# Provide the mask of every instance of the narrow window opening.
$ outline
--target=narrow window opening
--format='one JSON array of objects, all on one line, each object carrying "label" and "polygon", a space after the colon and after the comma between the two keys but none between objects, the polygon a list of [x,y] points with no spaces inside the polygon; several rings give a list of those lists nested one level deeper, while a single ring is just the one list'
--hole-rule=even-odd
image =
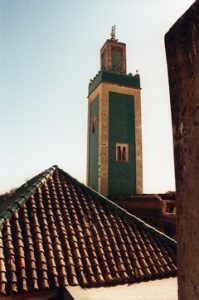
[{"label": "narrow window opening", "polygon": [[122,148],[122,161],[126,161],[126,148],[124,145]]},{"label": "narrow window opening", "polygon": [[121,148],[122,147],[118,146],[118,160],[120,161],[122,158],[121,152]]},{"label": "narrow window opening", "polygon": [[92,133],[95,133],[97,128],[97,116],[95,116],[92,118],[91,127]]},{"label": "narrow window opening", "polygon": [[118,143],[116,143],[116,161],[127,162],[128,162],[128,144]]}]

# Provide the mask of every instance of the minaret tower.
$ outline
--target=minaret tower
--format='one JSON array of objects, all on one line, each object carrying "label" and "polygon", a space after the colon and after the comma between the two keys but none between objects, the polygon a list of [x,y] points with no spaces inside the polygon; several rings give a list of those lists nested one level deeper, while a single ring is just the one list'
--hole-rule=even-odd
[{"label": "minaret tower", "polygon": [[142,149],[141,126],[141,116],[140,79],[138,74],[134,75],[126,73],[126,44],[117,41],[115,34],[115,26],[112,26],[111,38],[106,41],[100,51],[101,69],[89,84],[88,107],[88,138],[87,161],[87,185],[105,196],[122,195],[137,194],[142,193]]}]

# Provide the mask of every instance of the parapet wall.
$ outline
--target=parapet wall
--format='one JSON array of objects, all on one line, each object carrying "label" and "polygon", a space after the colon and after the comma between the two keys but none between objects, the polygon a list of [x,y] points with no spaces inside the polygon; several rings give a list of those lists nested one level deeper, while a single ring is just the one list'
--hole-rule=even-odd
[{"label": "parapet wall", "polygon": [[95,88],[98,86],[100,82],[105,82],[112,83],[128,87],[140,88],[140,78],[139,74],[135,74],[134,76],[130,73],[127,75],[120,74],[106,71],[99,71],[94,78],[90,81],[89,88],[89,96]]}]

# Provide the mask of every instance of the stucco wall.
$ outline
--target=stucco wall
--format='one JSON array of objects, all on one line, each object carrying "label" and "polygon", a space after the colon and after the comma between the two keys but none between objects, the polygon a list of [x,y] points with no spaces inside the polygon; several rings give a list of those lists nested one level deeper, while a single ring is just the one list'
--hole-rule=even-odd
[{"label": "stucco wall", "polygon": [[177,211],[178,215],[177,220],[178,258],[178,274],[179,296],[179,300],[199,299],[199,285],[198,281],[199,275],[199,1],[196,1],[190,8],[176,23],[169,31],[165,37],[168,67],[171,102],[173,127],[176,184],[177,194]]}]

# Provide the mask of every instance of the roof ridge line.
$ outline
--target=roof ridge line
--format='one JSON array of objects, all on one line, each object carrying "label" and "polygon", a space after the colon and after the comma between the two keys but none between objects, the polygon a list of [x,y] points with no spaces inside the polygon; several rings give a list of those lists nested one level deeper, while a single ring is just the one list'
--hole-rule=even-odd
[{"label": "roof ridge line", "polygon": [[98,196],[98,198],[102,198],[106,205],[107,201],[111,206],[112,207],[122,214],[125,214],[126,216],[132,220],[132,219],[139,225],[144,228],[148,229],[150,232],[151,233],[156,235],[163,241],[165,241],[166,240],[169,244],[173,246],[177,244],[177,242],[173,239],[166,235],[142,220],[134,215],[134,214],[129,213],[129,212],[115,203],[98,192],[94,190],[90,187],[80,182],[76,179],[63,170],[59,168],[57,169],[59,170],[69,177],[72,180],[78,183],[79,185],[88,190],[93,194]]},{"label": "roof ridge line", "polygon": [[[57,165],[53,165],[53,166],[49,168],[32,178],[28,181],[19,187],[17,190],[26,186],[28,186],[28,188],[26,188],[26,191],[22,191],[21,194],[22,195],[14,196],[13,199],[13,203],[8,206],[0,215],[0,226],[6,219],[10,219],[13,213],[22,206],[25,202],[29,200],[30,197],[36,190],[38,188],[49,178],[58,167]],[[31,182],[32,180],[33,182],[33,183]],[[30,186],[27,185],[31,184],[30,185]]]}]

